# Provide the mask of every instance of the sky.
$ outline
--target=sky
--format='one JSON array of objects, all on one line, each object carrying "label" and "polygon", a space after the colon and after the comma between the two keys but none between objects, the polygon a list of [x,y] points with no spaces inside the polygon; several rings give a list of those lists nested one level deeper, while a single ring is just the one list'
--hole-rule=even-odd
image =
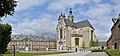
[{"label": "sky", "polygon": [[16,0],[18,1],[16,9],[14,15],[12,16],[3,17],[2,19],[2,23],[7,23],[11,24],[13,28],[12,29],[12,34],[25,34],[29,35],[30,34],[37,35],[41,35],[43,34],[50,37],[55,38],[56,38],[56,27],[58,20],[58,18],[61,13],[65,13],[66,17],[68,16],[69,12],[69,8],[72,8],[73,13],[75,21],[76,22],[84,20],[89,20],[92,25],[95,29],[95,33],[99,41],[107,41],[111,34],[111,28],[113,25],[112,18],[117,18],[119,13],[120,13],[120,0]]}]

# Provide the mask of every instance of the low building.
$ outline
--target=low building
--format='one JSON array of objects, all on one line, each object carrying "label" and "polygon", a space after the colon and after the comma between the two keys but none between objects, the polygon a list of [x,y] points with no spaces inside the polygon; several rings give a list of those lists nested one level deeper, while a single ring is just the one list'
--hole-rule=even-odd
[{"label": "low building", "polygon": [[8,45],[8,49],[13,50],[14,49],[13,46],[14,44],[15,46],[16,51],[44,51],[54,49],[56,49],[56,40],[54,39],[52,39],[48,37],[41,36],[29,35],[24,35],[20,34],[22,35],[12,35],[11,38],[12,38]]},{"label": "low building", "polygon": [[104,50],[105,48],[106,50],[107,46],[106,42],[98,42],[99,49],[102,49],[102,46]]},{"label": "low building", "polygon": [[112,19],[113,23],[114,23],[112,28],[111,29],[111,35],[107,42],[108,48],[113,49],[120,49],[120,13],[118,18],[114,18]]}]

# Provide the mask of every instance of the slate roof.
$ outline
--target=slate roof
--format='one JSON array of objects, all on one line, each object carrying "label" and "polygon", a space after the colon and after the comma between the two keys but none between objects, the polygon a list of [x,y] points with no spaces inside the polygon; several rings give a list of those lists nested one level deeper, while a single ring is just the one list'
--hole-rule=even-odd
[{"label": "slate roof", "polygon": [[20,39],[21,40],[30,39],[28,40],[39,41],[55,41],[57,40],[49,37],[43,36],[31,35],[25,35],[21,34],[17,34],[15,35],[11,35],[11,39],[16,40]]},{"label": "slate roof", "polygon": [[64,19],[66,25],[72,27],[77,28],[88,27],[86,26],[90,27],[95,30],[92,26],[88,20],[86,20],[75,23],[67,19]]}]

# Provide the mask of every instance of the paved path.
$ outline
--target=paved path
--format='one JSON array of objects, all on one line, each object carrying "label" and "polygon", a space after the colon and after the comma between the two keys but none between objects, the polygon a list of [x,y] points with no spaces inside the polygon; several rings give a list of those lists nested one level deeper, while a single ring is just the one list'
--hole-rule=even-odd
[{"label": "paved path", "polygon": [[86,52],[81,52],[69,53],[60,54],[48,55],[43,55],[46,56],[84,56],[92,51],[88,51]]},{"label": "paved path", "polygon": [[106,56],[108,55],[104,52],[92,52],[86,55],[84,56]]}]

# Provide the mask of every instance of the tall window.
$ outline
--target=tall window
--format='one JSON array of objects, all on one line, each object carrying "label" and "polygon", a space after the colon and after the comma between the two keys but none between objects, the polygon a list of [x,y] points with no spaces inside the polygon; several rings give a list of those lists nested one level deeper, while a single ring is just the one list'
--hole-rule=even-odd
[{"label": "tall window", "polygon": [[60,29],[60,39],[62,39],[62,29]]},{"label": "tall window", "polygon": [[75,38],[75,45],[79,45],[79,38]]},{"label": "tall window", "polygon": [[93,30],[91,30],[91,40],[93,40]]}]

